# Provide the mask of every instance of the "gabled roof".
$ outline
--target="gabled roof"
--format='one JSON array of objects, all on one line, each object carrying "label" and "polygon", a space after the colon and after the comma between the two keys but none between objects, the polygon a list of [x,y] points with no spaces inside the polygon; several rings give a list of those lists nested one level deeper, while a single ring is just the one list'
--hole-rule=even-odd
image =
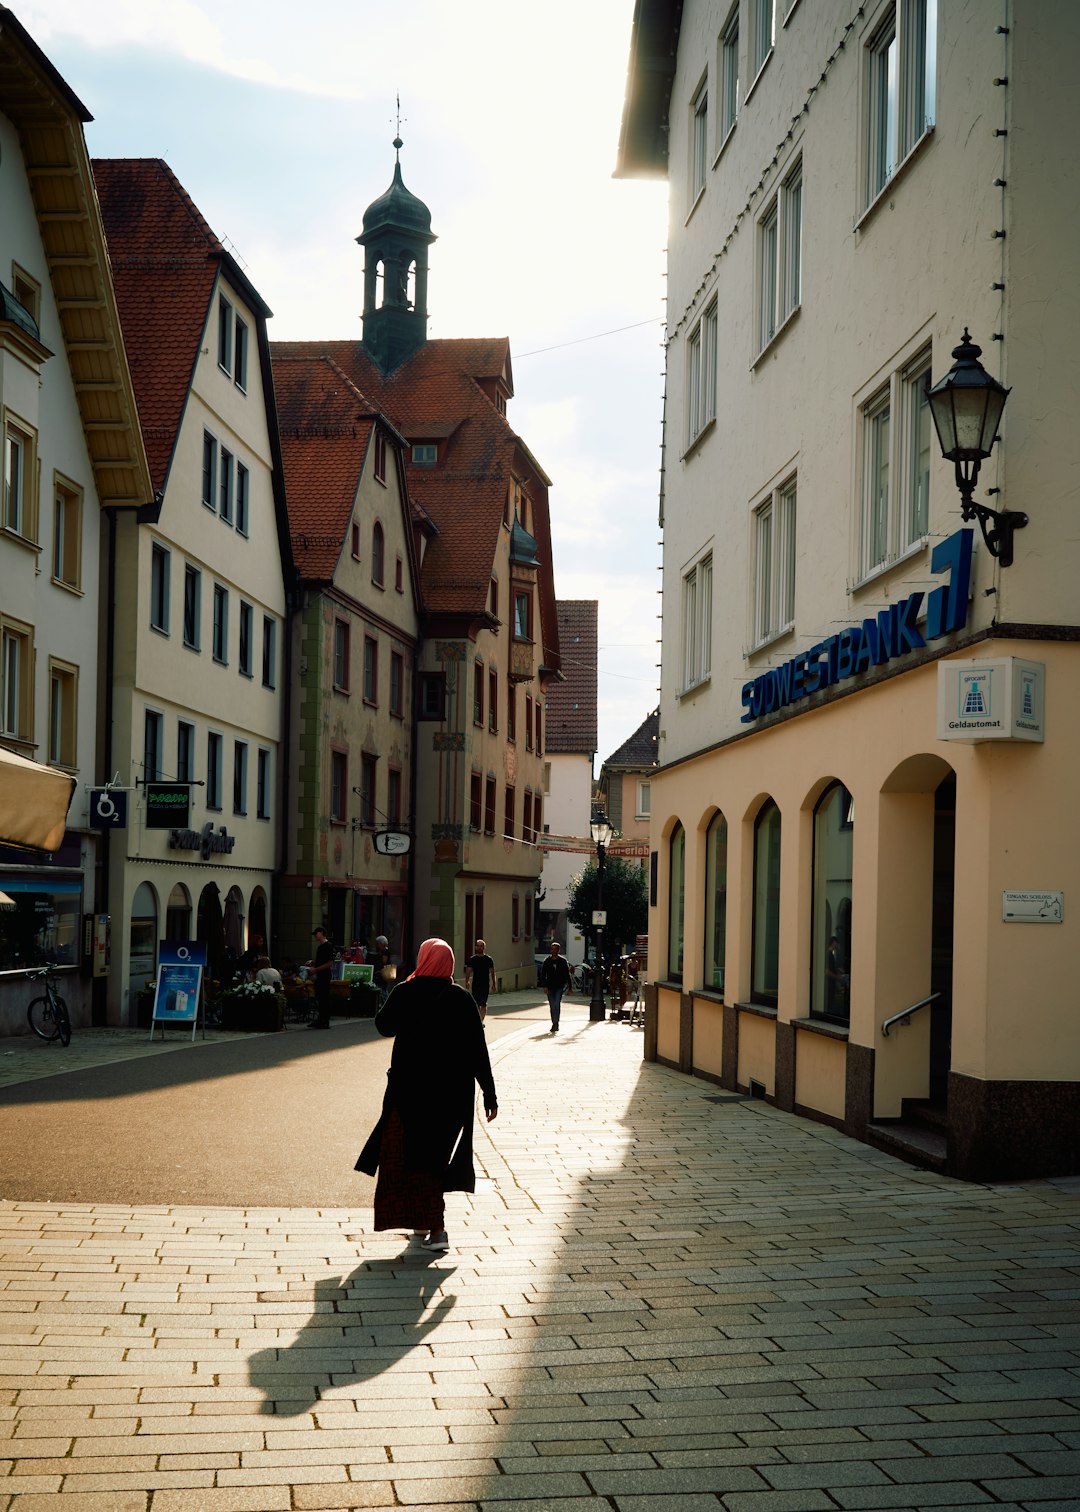
[{"label": "gabled roof", "polygon": [[214,285],[220,268],[261,317],[271,312],[214,233],[167,163],[160,159],[95,159],[92,164],[103,216],[119,310],[127,344],[145,442],[155,491],[163,490],[209,316]]},{"label": "gabled roof", "polygon": [[545,748],[549,754],[588,754],[591,758],[597,749],[598,633],[598,602],[594,600],[557,600],[557,608],[563,681],[552,685],[547,694]]},{"label": "gabled roof", "polygon": [[93,118],[12,12],[0,3],[0,103],[15,128],[36,214],[99,502],[104,507],[138,507],[150,501],[152,489],[136,411],[136,399],[123,340],[82,125]]},{"label": "gabled roof", "polygon": [[301,579],[331,582],[341,553],[374,424],[367,401],[335,363],[324,357],[275,358],[274,377],[293,555]]},{"label": "gabled roof", "polygon": [[[384,375],[358,340],[273,343],[273,363],[327,358],[404,437],[446,437],[438,467],[408,466],[409,494],[431,518],[439,531],[426,549],[422,570],[424,606],[431,613],[481,617],[487,613],[490,583],[511,477],[528,479],[537,509],[534,530],[542,563],[552,562],[545,476],[532,463],[528,452],[483,386],[496,380],[510,392],[510,352],[506,337],[429,340],[389,375]],[[540,600],[544,666],[558,670],[558,637],[551,566],[540,574]]]},{"label": "gabled roof", "polygon": [[658,755],[659,712],[655,709],[622,745],[603,762],[604,767],[617,767],[632,770],[648,769],[657,765]]}]

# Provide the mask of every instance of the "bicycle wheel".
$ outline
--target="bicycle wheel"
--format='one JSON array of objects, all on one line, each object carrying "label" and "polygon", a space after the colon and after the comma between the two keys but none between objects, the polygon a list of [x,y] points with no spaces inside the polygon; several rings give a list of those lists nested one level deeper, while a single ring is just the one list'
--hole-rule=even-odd
[{"label": "bicycle wheel", "polygon": [[58,996],[55,1002],[54,1014],[58,1033],[62,1046],[66,1047],[70,1044],[71,1036],[71,1026],[69,1014],[65,1000]]},{"label": "bicycle wheel", "polygon": [[59,1030],[52,1004],[47,997],[40,997],[31,1002],[27,1011],[28,1023],[33,1032],[49,1043],[58,1037]]}]

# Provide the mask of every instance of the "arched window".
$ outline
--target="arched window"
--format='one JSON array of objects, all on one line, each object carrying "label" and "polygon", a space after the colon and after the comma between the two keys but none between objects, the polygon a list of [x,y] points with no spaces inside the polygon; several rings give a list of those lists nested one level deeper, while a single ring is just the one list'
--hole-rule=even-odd
[{"label": "arched window", "polygon": [[376,521],[373,527],[372,544],[372,582],[381,587],[384,582],[385,546],[384,531],[380,523]]},{"label": "arched window", "polygon": [[781,814],[775,803],[770,799],[764,803],[755,820],[754,835],[753,933],[751,1001],[775,1007],[778,1001],[781,836]]},{"label": "arched window", "polygon": [[190,893],[184,884],[177,883],[172,889],[167,904],[165,934],[167,940],[185,942],[190,939],[192,910]]},{"label": "arched window", "polygon": [[724,992],[728,827],[723,813],[718,813],[711,822],[706,837],[705,926],[705,962],[704,985],[718,992]]},{"label": "arched window", "polygon": [[677,824],[670,840],[668,954],[668,979],[681,983],[683,976],[684,926],[685,904],[685,832],[681,824]]},{"label": "arched window", "polygon": [[847,1023],[850,1018],[851,914],[853,838],[853,802],[844,784],[833,782],[820,797],[814,812],[811,966],[811,1015]]}]

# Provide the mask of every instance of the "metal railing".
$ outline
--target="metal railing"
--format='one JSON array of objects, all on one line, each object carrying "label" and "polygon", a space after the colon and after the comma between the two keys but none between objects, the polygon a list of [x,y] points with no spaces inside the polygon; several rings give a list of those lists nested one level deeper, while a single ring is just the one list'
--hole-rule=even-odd
[{"label": "metal railing", "polygon": [[941,991],[933,993],[887,1019],[882,1025],[881,1030],[883,1037],[889,1037],[890,1027],[901,1022],[907,1023],[915,1012],[927,1006],[942,996]]}]

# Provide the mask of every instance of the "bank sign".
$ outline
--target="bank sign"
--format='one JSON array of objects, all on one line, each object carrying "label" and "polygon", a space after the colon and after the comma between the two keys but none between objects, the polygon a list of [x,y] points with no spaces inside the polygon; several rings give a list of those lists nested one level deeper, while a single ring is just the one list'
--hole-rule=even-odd
[{"label": "bank sign", "polygon": [[[846,628],[742,686],[743,723],[751,722],[919,649],[963,628],[967,619],[971,581],[973,532],[963,528],[937,545],[931,555],[931,568],[934,573],[949,573],[949,581],[927,595],[919,590],[856,625]],[[924,627],[918,624],[925,596],[926,600]]]}]

